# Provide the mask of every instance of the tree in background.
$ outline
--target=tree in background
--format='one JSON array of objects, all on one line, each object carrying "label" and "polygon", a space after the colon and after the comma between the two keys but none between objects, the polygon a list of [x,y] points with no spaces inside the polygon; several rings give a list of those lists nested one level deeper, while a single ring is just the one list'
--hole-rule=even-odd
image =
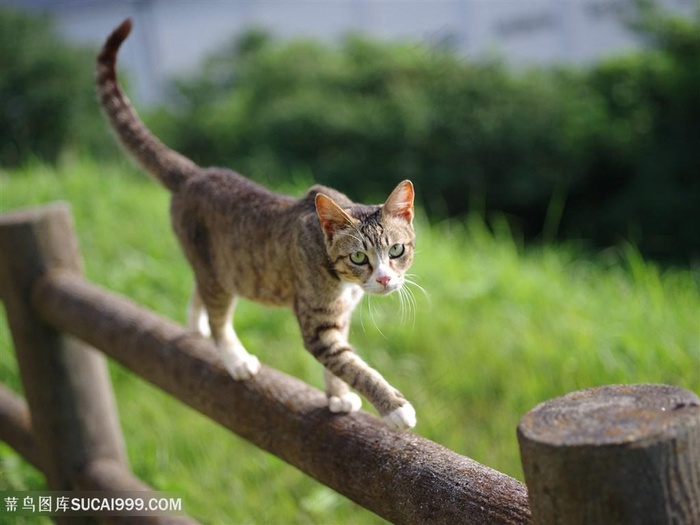
[{"label": "tree in background", "polygon": [[93,69],[94,57],[92,51],[69,45],[59,37],[50,18],[7,9],[0,9],[0,116],[0,166],[7,167],[17,166],[31,159],[53,162],[68,148],[92,149],[105,153],[107,137],[95,98],[93,84]]},{"label": "tree in background", "polygon": [[688,20],[661,12],[654,2],[641,2],[631,24],[648,43],[647,48],[585,68],[558,67],[514,72],[498,62],[467,61],[447,50],[412,44],[388,44],[350,36],[335,48],[310,41],[278,42],[256,31],[209,58],[198,75],[176,83],[179,103],[159,115],[154,124],[167,142],[200,162],[230,166],[263,182],[277,184],[303,171],[360,199],[384,193],[403,177],[415,181],[423,204],[434,219],[472,212],[504,214],[526,237],[586,239],[602,247],[631,239],[649,256],[686,259],[700,256],[700,205],[700,126],[700,9]]},{"label": "tree in background", "polygon": [[[334,47],[307,40],[280,42],[259,31],[250,32],[206,60],[198,74],[173,83],[174,98],[144,119],[166,143],[202,164],[228,166],[264,183],[277,187],[302,173],[364,201],[386,193],[403,177],[415,181],[421,202],[431,218],[439,219],[474,212],[506,216],[513,228],[531,240],[583,239],[602,247],[631,240],[648,256],[684,261],[700,257],[700,175],[700,6],[691,18],[682,19],[662,12],[656,3],[641,0],[632,24],[648,44],[646,48],[584,68],[559,67],[514,71],[497,61],[475,62],[429,44],[386,43],[350,36]],[[93,53],[62,44],[48,20],[0,10],[0,166],[16,166],[33,157],[53,163],[66,148],[87,151],[100,158],[120,155],[103,122],[93,92]]]}]

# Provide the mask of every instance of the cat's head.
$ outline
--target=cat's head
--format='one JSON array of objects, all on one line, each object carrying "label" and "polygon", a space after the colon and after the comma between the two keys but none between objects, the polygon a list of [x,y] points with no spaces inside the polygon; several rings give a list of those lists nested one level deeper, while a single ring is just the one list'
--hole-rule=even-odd
[{"label": "cat's head", "polygon": [[404,282],[404,276],[413,261],[415,241],[415,234],[412,222],[414,214],[414,191],[412,183],[407,180],[400,183],[391,193],[384,204],[380,206],[367,206],[357,205],[344,209],[329,197],[322,194],[316,195],[316,209],[325,238],[328,257],[334,271],[342,281],[358,284],[367,293],[385,295],[401,288]]}]

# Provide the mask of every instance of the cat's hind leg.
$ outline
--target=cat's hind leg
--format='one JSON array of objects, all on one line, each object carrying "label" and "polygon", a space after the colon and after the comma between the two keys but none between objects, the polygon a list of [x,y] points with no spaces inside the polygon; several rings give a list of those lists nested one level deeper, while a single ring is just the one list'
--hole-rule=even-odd
[{"label": "cat's hind leg", "polygon": [[201,301],[205,307],[208,318],[211,335],[219,350],[224,366],[235,380],[246,380],[257,374],[260,368],[260,363],[257,357],[248,353],[238,338],[232,324],[232,319],[236,304],[236,296],[218,290],[217,293],[200,293]]},{"label": "cat's hind leg", "polygon": [[195,286],[187,308],[187,327],[191,330],[196,332],[205,337],[211,336],[211,331],[209,325],[209,321],[207,313],[197,287]]},{"label": "cat's hind leg", "polygon": [[217,341],[217,346],[221,352],[221,356],[225,367],[235,380],[247,380],[257,374],[260,368],[260,363],[258,358],[252,354],[248,353],[238,338],[231,323],[226,323],[224,330],[224,337]]}]

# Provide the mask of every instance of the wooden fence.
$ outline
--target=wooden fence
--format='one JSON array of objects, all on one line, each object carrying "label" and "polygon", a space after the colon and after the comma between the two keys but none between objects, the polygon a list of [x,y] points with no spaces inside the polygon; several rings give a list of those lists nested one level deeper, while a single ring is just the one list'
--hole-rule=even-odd
[{"label": "wooden fence", "polygon": [[[62,203],[0,216],[0,291],[12,334],[27,403],[0,386],[0,438],[45,474],[50,490],[150,490],[130,472],[104,354],[201,413],[391,522],[411,524],[605,524],[636,524],[653,523],[700,524],[700,401],[696,395],[676,387],[660,385],[617,385],[576,392],[540,405],[524,416],[517,430],[529,494],[524,484],[417,435],[390,431],[370,414],[333,415],[327,410],[324,393],[265,365],[252,381],[234,382],[219,364],[213,343],[152,312],[84,280],[69,207]],[[147,518],[148,523],[195,523],[190,517]]]}]

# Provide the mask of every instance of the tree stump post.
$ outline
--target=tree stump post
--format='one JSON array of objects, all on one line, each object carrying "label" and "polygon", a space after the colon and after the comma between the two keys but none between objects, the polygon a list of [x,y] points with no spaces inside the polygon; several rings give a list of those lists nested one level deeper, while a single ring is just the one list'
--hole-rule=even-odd
[{"label": "tree stump post", "polygon": [[539,525],[638,525],[653,524],[700,525],[700,400],[695,394],[674,386],[644,384],[640,385],[615,385],[592,388],[572,393],[537,406],[522,418],[518,428],[518,438],[534,524]]},{"label": "tree stump post", "polygon": [[52,491],[74,490],[80,473],[94,460],[111,460],[127,466],[126,454],[105,358],[88,346],[49,327],[35,314],[31,297],[36,282],[49,272],[82,273],[82,264],[69,206],[61,203],[0,216],[0,297],[4,304],[15,347],[20,373],[31,415],[31,421],[38,460]]}]

